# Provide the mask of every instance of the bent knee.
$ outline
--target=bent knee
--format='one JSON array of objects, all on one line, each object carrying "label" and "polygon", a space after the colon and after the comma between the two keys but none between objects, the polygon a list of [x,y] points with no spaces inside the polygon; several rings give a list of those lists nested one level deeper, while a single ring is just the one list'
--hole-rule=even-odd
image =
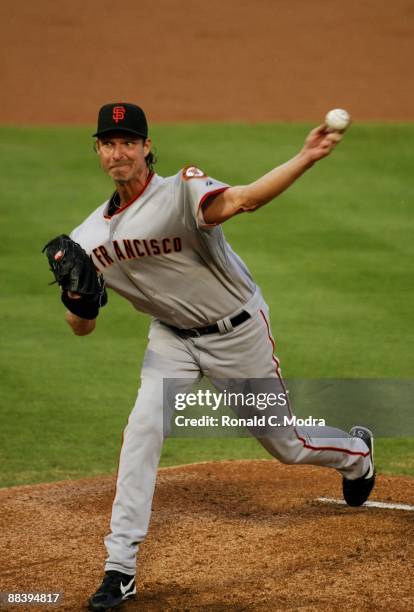
[{"label": "bent knee", "polygon": [[294,464],[298,462],[303,449],[303,446],[298,439],[285,439],[281,437],[275,439],[275,438],[260,440],[265,449],[273,456],[278,459],[281,463],[289,465]]}]

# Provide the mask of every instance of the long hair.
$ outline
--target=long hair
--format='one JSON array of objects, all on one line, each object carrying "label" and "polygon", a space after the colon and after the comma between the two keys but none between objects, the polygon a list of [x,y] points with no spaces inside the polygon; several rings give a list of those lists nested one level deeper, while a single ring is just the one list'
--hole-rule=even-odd
[{"label": "long hair", "polygon": [[147,155],[145,158],[146,163],[148,168],[151,173],[154,171],[154,166],[157,162],[157,158],[154,151],[152,149]]}]

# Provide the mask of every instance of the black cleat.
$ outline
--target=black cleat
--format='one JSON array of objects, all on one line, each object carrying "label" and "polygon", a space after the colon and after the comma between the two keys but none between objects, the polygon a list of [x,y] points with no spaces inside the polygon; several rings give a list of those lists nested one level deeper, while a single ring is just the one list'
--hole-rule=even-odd
[{"label": "black cleat", "polygon": [[105,573],[102,584],[93,596],[89,599],[88,606],[89,610],[98,611],[103,611],[112,609],[117,607],[124,601],[135,596],[136,592],[135,576],[128,575],[117,571],[109,570]]},{"label": "black cleat", "polygon": [[370,452],[371,464],[369,469],[365,475],[357,479],[351,480],[343,478],[343,495],[347,504],[355,507],[360,506],[365,503],[374,487],[376,474],[375,472],[374,459],[374,452],[373,433],[368,429],[361,426],[355,426],[349,431],[350,436],[361,438],[367,446]]}]

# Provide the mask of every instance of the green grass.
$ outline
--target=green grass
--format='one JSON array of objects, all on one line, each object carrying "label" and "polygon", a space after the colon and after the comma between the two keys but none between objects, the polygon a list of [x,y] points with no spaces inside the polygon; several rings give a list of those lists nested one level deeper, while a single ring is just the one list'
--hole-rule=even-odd
[{"label": "green grass", "polygon": [[[80,128],[7,128],[0,128],[1,195],[0,292],[1,341],[0,486],[107,473],[116,469],[121,432],[135,398],[149,319],[136,313],[132,307],[111,292],[110,305],[101,312],[97,332],[88,338],[75,338],[62,320],[64,310],[57,298],[57,287],[47,287],[51,277],[41,248],[47,239],[70,230],[111,193],[112,185],[99,169],[92,148],[91,130]],[[414,198],[412,177],[414,125],[355,125],[333,156],[317,165],[283,196],[254,214],[239,216],[223,226],[228,240],[246,262],[271,307],[273,331],[286,378],[414,378],[412,263],[414,259],[412,202]],[[236,185],[249,182],[296,153],[309,126],[297,125],[188,125],[155,125],[152,135],[158,150],[158,172],[165,176],[192,162],[217,178]],[[267,456],[253,439],[171,440],[166,443],[161,465],[213,459]],[[387,439],[377,443],[380,472],[414,474],[414,451],[411,439]]]}]

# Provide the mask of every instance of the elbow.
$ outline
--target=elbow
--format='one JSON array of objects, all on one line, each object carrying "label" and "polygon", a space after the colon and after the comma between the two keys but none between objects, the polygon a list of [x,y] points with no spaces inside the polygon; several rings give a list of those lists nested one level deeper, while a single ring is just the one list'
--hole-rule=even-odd
[{"label": "elbow", "polygon": [[73,333],[77,336],[85,336],[89,335],[94,331],[95,327],[96,326],[90,326],[92,327],[84,328],[72,328]]},{"label": "elbow", "polygon": [[85,336],[91,334],[94,330],[96,326],[96,319],[90,320],[80,318],[73,314],[68,310],[65,318],[73,333],[77,336]]},{"label": "elbow", "polygon": [[259,208],[264,202],[261,202],[254,198],[248,185],[241,188],[241,189],[238,195],[237,208],[241,212],[253,212]]}]

